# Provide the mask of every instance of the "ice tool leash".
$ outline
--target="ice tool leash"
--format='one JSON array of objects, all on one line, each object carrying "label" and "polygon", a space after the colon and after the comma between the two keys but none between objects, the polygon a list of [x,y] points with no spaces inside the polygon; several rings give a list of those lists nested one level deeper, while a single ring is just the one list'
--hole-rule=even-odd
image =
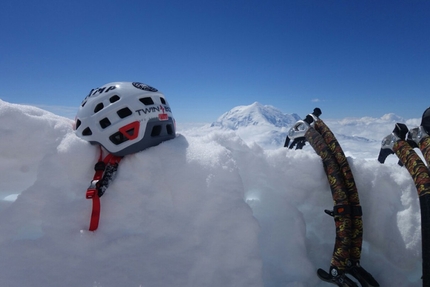
[{"label": "ice tool leash", "polygon": [[98,161],[95,165],[95,173],[90,185],[86,192],[86,199],[92,199],[92,210],[91,214],[89,230],[94,231],[98,228],[100,217],[101,207],[100,202],[100,198],[105,192],[111,182],[114,178],[115,174],[117,171],[119,162],[121,161],[122,157],[114,155],[110,153],[103,158],[103,150],[100,145],[100,155]]}]

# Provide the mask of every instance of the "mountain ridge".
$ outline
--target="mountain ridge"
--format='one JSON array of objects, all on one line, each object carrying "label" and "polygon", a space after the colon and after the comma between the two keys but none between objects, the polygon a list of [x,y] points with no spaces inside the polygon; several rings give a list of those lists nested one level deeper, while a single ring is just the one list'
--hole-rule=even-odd
[{"label": "mountain ridge", "polygon": [[[283,147],[288,130],[299,120],[304,118],[295,113],[288,114],[273,106],[269,105],[264,105],[258,102],[255,102],[249,105],[242,105],[234,107],[220,116],[216,121],[207,126],[211,129],[231,130],[238,134],[247,144],[258,144],[264,149],[275,149]],[[343,143],[347,144],[347,150],[349,146],[354,147],[364,143],[369,144],[369,155],[379,151],[381,139],[386,136],[387,131],[391,131],[396,122],[404,122],[409,125],[414,124],[416,120],[406,120],[392,113],[388,113],[378,118],[365,117],[357,118],[329,119],[324,119],[332,131]]]},{"label": "mountain ridge", "polygon": [[301,118],[296,114],[286,114],[273,106],[269,105],[264,105],[258,102],[255,102],[250,105],[243,105],[232,108],[231,110],[221,115],[216,121],[211,124],[212,127],[218,127],[236,130],[242,127],[266,125],[272,125],[278,128],[287,127],[295,123],[295,122]]}]

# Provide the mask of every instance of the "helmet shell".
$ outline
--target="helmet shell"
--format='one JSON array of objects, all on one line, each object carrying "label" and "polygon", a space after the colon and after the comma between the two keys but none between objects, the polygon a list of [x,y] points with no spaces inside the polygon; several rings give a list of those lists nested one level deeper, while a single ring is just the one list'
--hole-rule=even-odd
[{"label": "helmet shell", "polygon": [[101,88],[92,89],[89,94],[83,101],[77,113],[75,123],[76,135],[81,138],[88,141],[93,144],[100,144],[108,151],[117,156],[123,156],[140,151],[175,137],[176,131],[175,122],[170,107],[163,94],[156,89],[148,85],[137,82],[114,82],[103,85]]}]

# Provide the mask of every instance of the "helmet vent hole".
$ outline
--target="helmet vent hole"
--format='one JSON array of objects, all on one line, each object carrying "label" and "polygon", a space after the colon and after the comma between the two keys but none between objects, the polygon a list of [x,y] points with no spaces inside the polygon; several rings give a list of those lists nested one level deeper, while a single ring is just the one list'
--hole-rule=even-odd
[{"label": "helmet vent hole", "polygon": [[151,97],[146,97],[144,98],[140,98],[139,101],[143,103],[145,105],[153,105],[154,103],[154,102]]},{"label": "helmet vent hole", "polygon": [[154,126],[153,127],[151,132],[151,136],[154,137],[159,136],[161,134],[162,126],[160,125],[156,125]]},{"label": "helmet vent hole", "polygon": [[132,111],[128,108],[127,107],[122,109],[118,111],[117,112],[117,113],[120,118],[124,118],[130,116],[132,113]]},{"label": "helmet vent hole", "polygon": [[173,133],[173,129],[171,125],[169,123],[167,126],[166,124],[167,133],[170,135],[174,134]]},{"label": "helmet vent hole", "polygon": [[75,129],[78,129],[81,124],[81,121],[78,119],[76,120]]},{"label": "helmet vent hole", "polygon": [[103,109],[104,107],[103,103],[98,103],[100,104],[97,104],[94,110],[94,113],[96,113]]},{"label": "helmet vent hole", "polygon": [[88,136],[92,135],[92,132],[90,128],[88,127],[84,129],[82,133],[83,136]]},{"label": "helmet vent hole", "polygon": [[166,105],[166,102],[164,98],[160,97],[160,99],[162,103],[162,104]]},{"label": "helmet vent hole", "polygon": [[111,123],[108,118],[105,118],[99,121],[100,126],[104,129],[109,126],[111,125]]},{"label": "helmet vent hole", "polygon": [[111,104],[112,103],[113,103],[119,100],[121,98],[117,95],[112,96],[109,100]]},{"label": "helmet vent hole", "polygon": [[133,137],[135,133],[135,129],[133,128],[125,131],[127,133],[126,137],[128,134],[128,137]]}]

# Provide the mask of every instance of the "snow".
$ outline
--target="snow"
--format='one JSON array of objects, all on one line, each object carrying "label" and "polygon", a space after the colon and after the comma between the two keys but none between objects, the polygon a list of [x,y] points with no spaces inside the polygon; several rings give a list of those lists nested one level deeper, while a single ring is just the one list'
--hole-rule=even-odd
[{"label": "snow", "polygon": [[[176,138],[122,159],[115,179],[101,199],[102,212],[99,230],[92,232],[88,231],[92,200],[85,199],[85,193],[94,173],[93,167],[99,155],[96,147],[76,137],[71,120],[35,107],[8,103],[0,100],[0,158],[3,163],[0,168],[0,246],[0,286],[80,286],[98,287],[121,286],[287,286],[291,287],[328,286],[316,277],[316,268],[328,269],[334,244],[334,222],[323,211],[333,204],[321,161],[309,145],[302,150],[290,150],[282,147],[289,126],[283,126],[283,114],[256,103],[233,109],[241,112],[235,114],[237,125],[229,126],[217,124],[188,128],[180,124]],[[382,138],[391,132],[395,122],[402,119],[392,114],[379,118],[325,120],[338,138],[348,157],[357,185],[363,210],[364,230],[362,265],[384,286],[416,286],[421,284],[421,253],[420,212],[417,191],[406,169],[398,166],[394,154],[383,165],[376,160]],[[412,127],[419,124],[418,119],[409,119],[404,122]],[[234,122],[229,115],[222,120]],[[273,142],[264,137],[277,137]]]}]

